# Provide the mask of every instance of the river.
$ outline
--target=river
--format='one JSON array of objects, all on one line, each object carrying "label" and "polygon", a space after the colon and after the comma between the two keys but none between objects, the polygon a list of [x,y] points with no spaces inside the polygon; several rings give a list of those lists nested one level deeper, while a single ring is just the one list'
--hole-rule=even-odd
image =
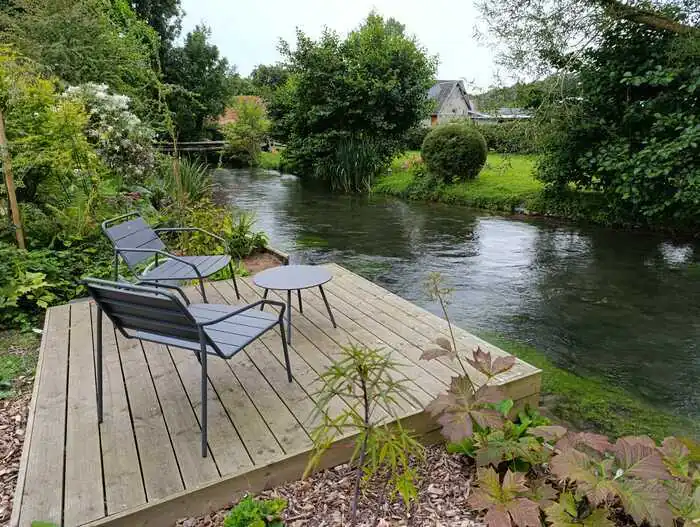
[{"label": "river", "polygon": [[437,313],[437,306],[428,299],[422,285],[429,271],[441,272],[454,289],[450,310],[455,323],[472,332],[495,332],[531,345],[546,353],[554,363],[576,373],[600,377],[629,390],[657,407],[694,419],[700,419],[700,243],[677,242],[663,236],[561,223],[543,219],[517,219],[494,216],[460,206],[407,202],[388,197],[335,195],[302,187],[297,178],[275,172],[217,169],[217,200],[257,213],[257,228],[269,233],[271,244],[290,253],[293,263],[337,262],[420,306]]}]

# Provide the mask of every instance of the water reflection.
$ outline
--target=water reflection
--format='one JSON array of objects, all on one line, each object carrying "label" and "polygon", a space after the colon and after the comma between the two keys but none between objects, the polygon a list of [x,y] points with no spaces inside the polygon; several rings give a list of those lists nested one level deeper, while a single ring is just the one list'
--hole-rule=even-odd
[{"label": "water reflection", "polygon": [[294,177],[280,177],[278,173],[220,170],[215,173],[220,186],[217,198],[257,212],[259,227],[269,233],[273,244],[291,253],[294,262],[335,261],[375,281],[390,290],[437,313],[437,307],[428,300],[421,285],[429,272],[438,271],[446,275],[455,289],[451,312],[461,326],[478,331],[497,331],[544,349],[556,363],[579,373],[602,376],[642,395],[653,403],[695,418],[700,417],[700,390],[696,389],[700,372],[700,247],[696,244],[678,244],[653,235],[562,225],[538,220],[521,221],[489,216],[465,208],[441,204],[410,203],[376,196],[334,196],[302,187]]}]

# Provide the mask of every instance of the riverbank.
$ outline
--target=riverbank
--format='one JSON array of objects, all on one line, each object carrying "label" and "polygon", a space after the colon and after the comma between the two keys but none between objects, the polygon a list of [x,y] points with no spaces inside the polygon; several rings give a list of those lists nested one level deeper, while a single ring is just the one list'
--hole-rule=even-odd
[{"label": "riverbank", "polygon": [[546,414],[574,429],[592,431],[614,437],[620,437],[628,435],[648,435],[658,440],[670,435],[700,439],[700,423],[653,407],[627,391],[597,378],[579,376],[555,365],[543,352],[525,344],[508,339],[496,334],[480,334],[480,337],[527,362],[543,371],[541,395],[541,406]]},{"label": "riverbank", "polygon": [[534,177],[536,158],[531,155],[513,155],[489,154],[483,170],[475,180],[450,184],[440,183],[427,174],[418,151],[410,151],[394,159],[388,174],[377,181],[373,188],[376,193],[392,195],[402,198],[453,203],[487,210],[512,213],[517,212],[539,212],[540,205],[544,185]]}]

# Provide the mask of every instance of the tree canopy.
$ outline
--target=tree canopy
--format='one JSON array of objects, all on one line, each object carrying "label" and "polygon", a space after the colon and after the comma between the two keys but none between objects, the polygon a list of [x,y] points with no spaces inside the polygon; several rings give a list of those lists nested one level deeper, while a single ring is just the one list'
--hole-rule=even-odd
[{"label": "tree canopy", "polygon": [[388,159],[396,149],[405,132],[426,116],[429,111],[427,93],[435,74],[436,60],[428,55],[413,37],[405,35],[402,26],[395,21],[387,20],[372,12],[360,27],[343,40],[337,33],[326,30],[317,42],[298,30],[295,49],[283,42],[281,48],[290,77],[271,105],[271,115],[280,117],[279,132],[288,143],[286,155],[298,172],[304,175],[315,174],[328,158],[334,155],[339,144],[352,138],[372,140],[382,158]]},{"label": "tree canopy", "polygon": [[165,81],[173,87],[169,97],[169,104],[178,133],[179,139],[200,139],[206,118],[220,116],[225,108],[225,104],[231,94],[230,78],[236,71],[229,67],[228,61],[220,56],[218,48],[209,42],[210,30],[204,26],[198,26],[187,35],[183,46],[173,48],[168,52],[164,66]]}]

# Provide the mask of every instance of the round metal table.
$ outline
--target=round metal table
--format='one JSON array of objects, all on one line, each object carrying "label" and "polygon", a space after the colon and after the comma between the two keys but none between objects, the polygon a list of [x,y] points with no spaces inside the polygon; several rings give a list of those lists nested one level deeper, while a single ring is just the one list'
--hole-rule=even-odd
[{"label": "round metal table", "polygon": [[291,344],[291,305],[292,291],[296,290],[298,299],[300,313],[303,313],[301,290],[310,288],[318,287],[334,328],[337,327],[329,304],[322,286],[333,278],[331,274],[325,267],[309,265],[288,265],[268,269],[257,274],[253,279],[254,284],[265,289],[263,298],[267,298],[269,290],[287,290],[287,340]]}]

